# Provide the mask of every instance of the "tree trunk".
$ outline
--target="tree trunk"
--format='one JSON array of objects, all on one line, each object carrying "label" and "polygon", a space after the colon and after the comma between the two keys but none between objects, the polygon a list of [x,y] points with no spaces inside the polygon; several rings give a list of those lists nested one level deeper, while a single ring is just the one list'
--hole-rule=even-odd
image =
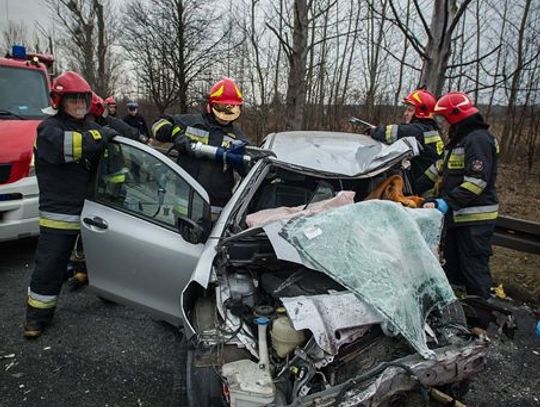
[{"label": "tree trunk", "polygon": [[306,0],[295,0],[294,9],[294,23],[292,52],[289,56],[289,64],[290,68],[288,82],[288,87],[286,100],[287,112],[287,128],[293,130],[299,130],[303,127],[306,91],[305,75],[306,71],[307,53],[308,6]]},{"label": "tree trunk", "polygon": [[424,86],[436,95],[440,95],[443,89],[445,80],[445,73],[451,53],[451,39],[452,33],[448,31],[448,27],[455,18],[457,10],[455,0],[435,0],[430,28],[431,37],[429,39],[425,51],[428,57],[424,62],[420,79],[419,86]]}]

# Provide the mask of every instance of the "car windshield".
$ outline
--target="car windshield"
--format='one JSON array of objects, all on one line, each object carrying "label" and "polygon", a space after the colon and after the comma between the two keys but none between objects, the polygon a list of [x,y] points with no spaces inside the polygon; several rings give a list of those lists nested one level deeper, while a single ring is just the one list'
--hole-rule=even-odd
[{"label": "car windshield", "polygon": [[45,75],[41,71],[29,69],[25,69],[10,67],[0,67],[0,119],[25,118],[23,119],[42,118],[45,116],[41,109],[46,108],[49,104],[48,88]]}]

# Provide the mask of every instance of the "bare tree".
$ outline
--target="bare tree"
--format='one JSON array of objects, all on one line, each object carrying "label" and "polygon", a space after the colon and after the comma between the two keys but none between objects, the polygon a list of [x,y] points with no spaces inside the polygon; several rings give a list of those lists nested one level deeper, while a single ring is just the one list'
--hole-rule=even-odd
[{"label": "bare tree", "polygon": [[10,20],[2,31],[0,41],[0,46],[2,50],[6,51],[10,50],[13,45],[28,45],[28,35],[27,30],[25,26],[22,22],[16,23]]},{"label": "bare tree", "polygon": [[396,4],[397,0],[390,0],[389,3],[394,17],[393,21],[399,28],[407,38],[412,46],[421,58],[423,62],[419,85],[424,86],[436,94],[440,94],[443,88],[445,80],[445,74],[452,51],[452,37],[459,21],[462,17],[472,0],[463,0],[458,8],[456,0],[434,0],[432,12],[431,24],[428,23],[417,0],[413,1],[418,16],[424,31],[427,38],[427,42],[423,43],[412,29],[403,22],[401,13],[399,13]]},{"label": "bare tree", "polygon": [[119,67],[118,60],[113,53],[113,39],[116,33],[112,29],[116,26],[115,17],[110,0],[46,0],[49,8],[53,13],[60,28],[59,32],[60,38],[59,44],[64,50],[64,56],[68,61],[70,68],[78,70],[89,83],[96,93],[106,97],[112,92]]},{"label": "bare tree", "polygon": [[121,38],[122,45],[135,63],[136,70],[147,87],[149,94],[162,112],[176,102],[181,113],[186,113],[189,103],[189,92],[194,90],[195,80],[203,80],[204,75],[209,76],[208,81],[220,76],[215,70],[221,68],[216,62],[224,49],[223,43],[228,34],[227,27],[220,27],[216,22],[216,17],[212,2],[197,0],[133,0],[126,5],[123,29],[124,34]]}]

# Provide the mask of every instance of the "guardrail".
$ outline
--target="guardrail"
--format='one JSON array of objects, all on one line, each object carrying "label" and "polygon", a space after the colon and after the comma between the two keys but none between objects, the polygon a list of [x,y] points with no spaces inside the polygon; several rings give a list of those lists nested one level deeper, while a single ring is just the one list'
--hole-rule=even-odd
[{"label": "guardrail", "polygon": [[520,251],[535,254],[540,254],[540,223],[526,220],[503,216],[499,216],[496,225],[493,241],[494,245],[500,246]]}]

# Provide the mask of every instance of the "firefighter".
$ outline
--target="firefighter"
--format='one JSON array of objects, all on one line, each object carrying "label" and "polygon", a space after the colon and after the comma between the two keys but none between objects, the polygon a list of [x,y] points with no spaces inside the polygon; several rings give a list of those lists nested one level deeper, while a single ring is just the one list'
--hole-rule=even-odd
[{"label": "firefighter", "polygon": [[194,114],[187,114],[162,117],[153,124],[152,132],[155,139],[165,142],[173,142],[179,152],[178,163],[205,188],[209,195],[214,218],[231,197],[234,184],[234,175],[233,168],[226,166],[221,162],[213,161],[207,159],[193,157],[190,145],[197,142],[207,145],[228,148],[240,140],[244,140],[243,132],[232,123],[241,115],[241,107],[244,101],[240,89],[231,78],[223,78],[212,86],[207,96],[208,101],[205,112]]},{"label": "firefighter", "polygon": [[110,96],[105,99],[105,103],[108,110],[109,115],[113,117],[116,117],[117,112],[116,111],[117,106],[116,103],[114,96]]},{"label": "firefighter", "polygon": [[[129,125],[124,121],[117,118],[111,115],[109,110],[105,107],[108,106],[106,101],[104,102],[102,98],[94,92],[92,92],[91,104],[89,110],[90,118],[97,122],[101,126],[107,126],[112,128],[118,132],[121,136],[147,144],[149,143],[151,139],[138,131],[137,129]],[[107,99],[113,98],[111,97]]]},{"label": "firefighter", "polygon": [[35,256],[35,265],[28,290],[26,318],[24,326],[24,336],[31,338],[39,337],[46,326],[52,320],[70,256],[80,229],[80,216],[90,179],[103,149],[109,139],[117,134],[113,129],[100,126],[86,118],[91,98],[91,89],[87,82],[75,72],[67,71],[56,78],[51,91],[52,111],[54,115],[46,119],[38,126],[36,142],[34,149],[35,167],[39,189],[40,235]]},{"label": "firefighter", "polygon": [[149,138],[150,134],[148,128],[146,120],[139,112],[139,107],[138,103],[130,100],[127,104],[128,114],[123,117],[123,121],[130,125],[131,127],[136,128],[139,132],[141,134],[148,138]]},{"label": "firefighter", "polygon": [[457,285],[464,285],[469,295],[476,295],[488,300],[492,283],[489,268],[489,258],[492,253],[491,242],[498,213],[498,200],[495,187],[497,168],[498,145],[496,139],[488,130],[488,126],[477,109],[466,94],[458,92],[450,92],[439,99],[433,111],[442,126],[449,127],[449,141],[445,149],[444,157],[429,168],[419,182],[419,187],[424,190],[434,187],[438,198],[425,202],[424,207],[435,207],[445,215],[445,237],[443,243],[445,263],[444,268],[450,282]]},{"label": "firefighter", "polygon": [[430,166],[440,158],[443,152],[444,144],[439,132],[439,128],[433,117],[433,111],[436,101],[435,97],[427,90],[417,89],[410,93],[403,101],[406,106],[403,116],[404,124],[392,124],[385,126],[380,126],[368,131],[371,137],[387,144],[391,144],[404,137],[416,137],[422,148],[420,154],[411,160],[411,177],[413,193],[418,194],[416,183],[426,170]]}]

